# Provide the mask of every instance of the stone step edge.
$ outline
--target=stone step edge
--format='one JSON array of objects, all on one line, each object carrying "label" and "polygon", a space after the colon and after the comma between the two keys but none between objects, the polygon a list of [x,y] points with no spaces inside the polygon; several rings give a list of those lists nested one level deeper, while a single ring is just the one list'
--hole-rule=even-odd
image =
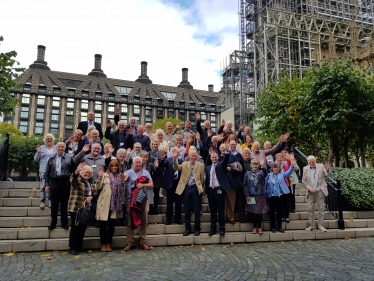
[{"label": "stone step edge", "polygon": [[[186,237],[181,234],[155,235],[147,235],[147,244],[154,247],[161,246],[177,246],[181,247],[190,246],[201,246],[209,244],[226,244],[229,246],[240,243],[275,242],[306,240],[351,239],[363,237],[374,237],[374,228],[368,228],[364,229],[356,228],[345,230],[331,230],[326,232],[298,230],[299,231],[288,231],[284,233],[278,233],[264,232],[263,234],[241,233],[227,233],[223,238],[217,234],[210,237],[206,233],[199,236],[190,235]],[[0,253],[13,252],[30,252],[53,251],[64,251],[68,250],[68,238],[60,238],[58,239],[44,239],[22,240],[0,240]],[[95,250],[100,248],[100,238],[88,237],[84,239],[83,248]],[[126,236],[118,236],[113,238],[112,247],[121,249],[126,246]],[[135,246],[138,242],[138,236],[135,236]],[[131,254],[131,252],[126,254]]]}]

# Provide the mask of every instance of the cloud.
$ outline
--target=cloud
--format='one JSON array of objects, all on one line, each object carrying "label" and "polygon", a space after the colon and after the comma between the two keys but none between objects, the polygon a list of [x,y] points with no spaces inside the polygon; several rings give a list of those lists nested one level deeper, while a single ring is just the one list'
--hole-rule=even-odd
[{"label": "cloud", "polygon": [[177,86],[182,78],[181,68],[185,67],[189,68],[189,82],[197,89],[207,89],[207,84],[214,84],[216,90],[220,90],[219,64],[229,53],[238,47],[237,5],[224,0],[197,0],[193,1],[149,0],[126,1],[118,0],[107,1],[89,0],[71,0],[59,1],[37,0],[33,1],[7,0],[2,2],[2,15],[0,19],[1,32],[4,38],[0,51],[16,50],[22,66],[27,67],[36,59],[37,45],[46,45],[46,60],[52,70],[75,73],[88,74],[94,66],[94,54],[102,54],[102,68],[108,77],[127,80],[135,80],[140,74],[140,61],[148,61],[148,75],[155,84]]}]

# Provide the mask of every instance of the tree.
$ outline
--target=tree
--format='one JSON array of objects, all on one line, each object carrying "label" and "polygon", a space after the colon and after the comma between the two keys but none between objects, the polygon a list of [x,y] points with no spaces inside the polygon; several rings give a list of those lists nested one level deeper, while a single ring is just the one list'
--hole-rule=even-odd
[{"label": "tree", "polygon": [[[24,69],[19,67],[15,67],[15,65],[19,65],[19,62],[15,61],[15,58],[17,55],[16,51],[10,51],[12,52],[0,53],[0,114],[11,114],[19,101],[14,98],[11,94],[12,89],[17,88],[18,85],[15,79],[18,78],[20,72],[24,72]],[[3,37],[0,35],[0,42],[3,42]]]},{"label": "tree", "polygon": [[5,137],[7,133],[10,134],[10,138],[14,137],[15,136],[23,136],[22,132],[20,131],[11,124],[5,122],[1,122],[3,123],[0,123],[0,137]]},{"label": "tree", "polygon": [[154,132],[158,129],[166,130],[166,124],[167,122],[171,122],[173,125],[174,127],[174,129],[177,124],[181,124],[183,122],[180,120],[175,118],[167,117],[169,118],[164,118],[153,123],[153,132]]}]

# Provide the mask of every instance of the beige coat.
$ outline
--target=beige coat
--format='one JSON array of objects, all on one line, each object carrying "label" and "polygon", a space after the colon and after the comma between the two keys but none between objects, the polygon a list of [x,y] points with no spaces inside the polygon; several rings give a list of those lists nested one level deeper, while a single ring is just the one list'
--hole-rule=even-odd
[{"label": "beige coat", "polygon": [[[110,207],[111,193],[110,180],[109,175],[105,172],[101,181],[98,181],[96,187],[95,192],[99,192],[101,190],[99,197],[97,201],[96,216],[96,220],[107,221]],[[117,218],[117,213],[116,211],[112,211],[109,218],[113,219],[122,218],[123,216],[123,212],[120,212],[120,214]],[[123,205],[125,202],[125,192],[124,190],[122,201]],[[125,186],[125,182],[123,188],[126,190]]]},{"label": "beige coat", "polygon": [[[329,195],[328,194],[327,185],[325,180],[325,176],[330,176],[331,178],[332,174],[331,170],[327,171],[325,169],[323,164],[316,164],[316,169],[317,185],[320,186],[325,196]],[[311,176],[310,167],[308,164],[305,168],[304,166],[303,173],[302,184],[306,187],[308,191],[311,189],[313,189],[311,185]]]},{"label": "beige coat", "polygon": [[[190,163],[188,160],[180,165],[176,164],[178,163],[173,162],[173,166],[174,170],[178,170],[182,171],[180,179],[176,190],[176,194],[181,195],[183,192],[187,184],[191,174]],[[204,180],[205,168],[204,164],[195,161],[194,172],[194,176],[197,187],[199,193],[200,195],[203,191],[203,186]]]}]

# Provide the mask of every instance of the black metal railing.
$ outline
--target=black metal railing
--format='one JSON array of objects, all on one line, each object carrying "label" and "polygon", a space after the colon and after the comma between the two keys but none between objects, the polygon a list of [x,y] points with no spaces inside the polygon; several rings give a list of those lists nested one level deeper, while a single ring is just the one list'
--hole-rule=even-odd
[{"label": "black metal railing", "polygon": [[8,164],[9,146],[9,134],[6,134],[6,137],[0,145],[0,181],[5,181],[7,180]]},{"label": "black metal railing", "polygon": [[[337,181],[328,176],[325,176],[328,192],[329,194],[325,198],[326,209],[334,216],[338,223],[338,228],[343,230],[345,227],[344,218],[343,220],[342,195],[341,184],[339,180]],[[308,166],[307,156],[303,153],[296,147],[293,145],[291,149],[294,154],[297,161],[300,167]],[[303,170],[301,167],[300,171],[301,179],[303,175]]]}]

